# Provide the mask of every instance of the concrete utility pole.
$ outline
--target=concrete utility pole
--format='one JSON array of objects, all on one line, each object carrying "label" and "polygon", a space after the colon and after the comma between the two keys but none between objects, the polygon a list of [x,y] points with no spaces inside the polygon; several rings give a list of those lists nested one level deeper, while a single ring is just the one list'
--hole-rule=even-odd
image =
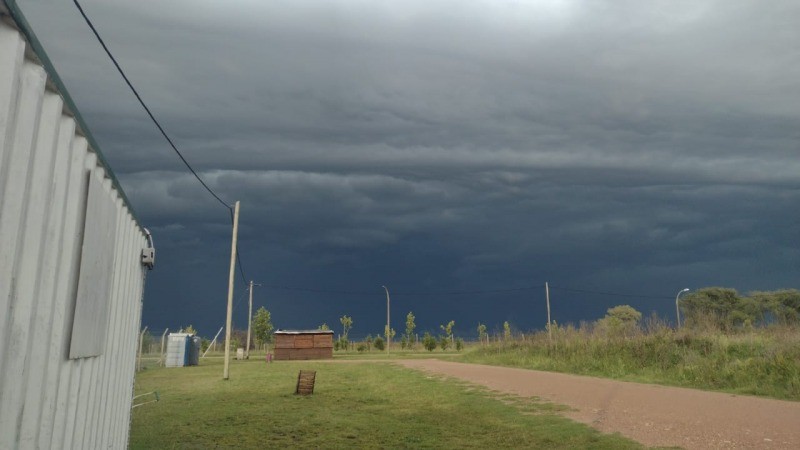
[{"label": "concrete utility pole", "polygon": [[677,328],[681,327],[680,315],[679,306],[679,299],[682,293],[690,291],[689,290],[691,289],[687,288],[686,288],[682,290],[677,294],[675,304],[676,302],[676,312],[677,324]]},{"label": "concrete utility pole", "polygon": [[551,320],[550,300],[549,291],[549,285],[547,281],[545,284],[546,295],[547,315],[547,325],[548,335],[549,341],[552,341]]},{"label": "concrete utility pole", "polygon": [[252,312],[253,294],[253,286],[262,286],[259,284],[255,284],[251,279],[249,286],[249,304],[248,323],[247,340],[247,344],[245,352],[245,359],[249,359],[249,354],[251,335]]},{"label": "concrete utility pole", "polygon": [[388,355],[391,343],[391,338],[390,315],[390,298],[388,289],[386,286],[382,286],[386,292],[387,304],[387,322],[386,329],[387,345],[386,349]]},{"label": "concrete utility pole", "polygon": [[226,326],[225,345],[224,360],[223,379],[228,381],[229,377],[230,349],[231,327],[232,320],[233,298],[235,275],[236,254],[238,234],[238,223],[240,206],[240,202],[236,201],[234,209],[234,217],[232,237],[231,254],[229,276],[229,282],[227,304]]}]

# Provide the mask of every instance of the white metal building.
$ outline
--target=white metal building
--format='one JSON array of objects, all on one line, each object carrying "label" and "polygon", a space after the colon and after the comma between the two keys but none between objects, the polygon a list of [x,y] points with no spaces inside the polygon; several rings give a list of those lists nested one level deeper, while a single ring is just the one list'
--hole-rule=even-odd
[{"label": "white metal building", "polygon": [[143,250],[152,247],[146,231],[138,223],[120,187],[70,97],[29,26],[12,0],[0,0],[0,449],[33,448],[126,448],[128,436],[137,341],[146,268],[143,264]]}]

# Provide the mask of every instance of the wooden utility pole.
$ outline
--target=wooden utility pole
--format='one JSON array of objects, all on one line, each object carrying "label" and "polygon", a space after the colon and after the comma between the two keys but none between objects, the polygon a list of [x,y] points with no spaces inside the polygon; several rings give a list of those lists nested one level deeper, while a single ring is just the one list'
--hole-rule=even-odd
[{"label": "wooden utility pole", "polygon": [[545,284],[546,295],[547,315],[547,325],[548,335],[549,341],[552,341],[551,320],[550,300],[549,291],[549,285],[547,281]]},{"label": "wooden utility pole", "polygon": [[240,202],[236,201],[234,209],[234,216],[232,237],[228,292],[227,305],[226,326],[225,345],[224,360],[223,379],[228,381],[229,377],[230,349],[231,327],[232,320],[233,298],[235,275],[236,256],[238,232],[238,223],[240,206]]}]

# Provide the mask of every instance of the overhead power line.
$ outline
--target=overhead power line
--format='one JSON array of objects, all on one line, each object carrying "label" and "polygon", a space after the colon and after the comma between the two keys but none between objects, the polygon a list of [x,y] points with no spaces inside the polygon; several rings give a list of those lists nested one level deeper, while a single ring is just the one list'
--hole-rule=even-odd
[{"label": "overhead power line", "polygon": [[165,139],[187,168],[207,191],[220,203],[227,208],[232,208],[227,203],[206,184],[178,149],[157,119],[155,117],[121,67],[107,46],[97,30],[77,0],[72,0],[82,16],[103,48],[106,53],[113,63],[122,77],[150,118]]},{"label": "overhead power line", "polygon": [[[204,181],[179,150],[165,130],[144,101],[116,59],[83,9],[78,0],[73,0],[73,2],[89,27],[129,88],[161,134],[186,167],[211,196],[222,205],[230,211],[232,223],[233,221],[233,208],[227,203],[209,186]],[[236,255],[240,274],[242,278],[243,282],[247,282],[241,261],[239,249],[237,244]]]},{"label": "overhead power line", "polygon": [[[540,289],[544,287],[544,284],[539,286],[502,289],[462,291],[441,291],[413,292],[393,291],[391,296],[424,296],[447,295],[475,295],[510,292]],[[330,294],[368,296],[376,295],[377,292],[383,293],[383,290],[344,290],[330,289],[312,288],[288,286],[279,285],[263,284],[263,287],[279,290],[284,290],[306,292]]]},{"label": "overhead power line", "polygon": [[[457,296],[460,295],[478,295],[540,290],[538,289],[544,289],[544,284],[538,285],[513,288],[495,289],[471,290],[445,291],[411,291],[407,292],[399,291],[393,291],[391,296],[424,296],[447,295]],[[372,290],[345,290],[305,287],[280,285],[266,284],[262,284],[263,287],[271,289],[304,292],[328,294],[368,296],[380,295],[383,291],[378,289]],[[623,293],[572,288],[550,285],[550,289],[555,289],[568,292],[622,297],[656,299],[672,299],[672,297],[647,294]]]},{"label": "overhead power line", "polygon": [[601,291],[588,290],[584,289],[579,289],[557,286],[550,285],[550,289],[555,289],[567,292],[582,293],[611,296],[620,297],[638,298],[659,299],[674,299],[670,296],[659,296],[648,294],[625,293],[621,293]]}]

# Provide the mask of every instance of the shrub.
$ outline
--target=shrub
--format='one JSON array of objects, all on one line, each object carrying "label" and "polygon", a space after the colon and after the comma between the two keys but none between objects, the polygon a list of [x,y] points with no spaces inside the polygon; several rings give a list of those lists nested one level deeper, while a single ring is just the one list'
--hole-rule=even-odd
[{"label": "shrub", "polygon": [[601,331],[610,337],[626,337],[634,334],[637,329],[642,316],[640,312],[628,305],[620,305],[608,309],[605,317],[597,321],[597,329]]},{"label": "shrub", "polygon": [[443,335],[439,337],[439,346],[443,349],[441,350],[446,351],[449,346],[451,342],[448,336]]},{"label": "shrub", "polygon": [[373,344],[376,349],[381,351],[385,349],[385,343],[384,339],[380,336],[376,336],[374,340]]},{"label": "shrub", "polygon": [[463,349],[464,345],[463,339],[459,338],[457,338],[455,342],[455,344],[456,350],[460,352]]},{"label": "shrub", "polygon": [[431,352],[436,348],[437,344],[436,338],[429,334],[431,333],[426,332],[423,337],[422,342],[423,343],[423,347],[430,352]]}]

